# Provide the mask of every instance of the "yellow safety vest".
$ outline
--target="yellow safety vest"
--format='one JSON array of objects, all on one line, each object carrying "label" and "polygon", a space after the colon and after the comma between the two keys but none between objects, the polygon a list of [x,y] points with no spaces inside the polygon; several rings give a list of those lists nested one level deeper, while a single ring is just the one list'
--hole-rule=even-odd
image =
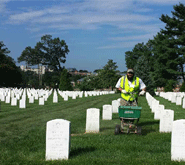
[{"label": "yellow safety vest", "polygon": [[128,92],[127,94],[121,93],[121,97],[126,100],[128,101],[132,101],[136,99],[138,97],[139,89],[139,84],[140,86],[139,82],[139,78],[134,76],[133,80],[132,81],[133,86],[134,84],[134,88],[129,86],[128,80],[127,76],[123,76],[121,79],[121,88],[127,91]]}]

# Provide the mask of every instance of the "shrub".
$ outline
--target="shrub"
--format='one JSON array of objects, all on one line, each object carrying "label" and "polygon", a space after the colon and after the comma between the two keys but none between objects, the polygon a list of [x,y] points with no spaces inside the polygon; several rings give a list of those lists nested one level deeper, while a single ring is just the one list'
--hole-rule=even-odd
[{"label": "shrub", "polygon": [[172,92],[175,86],[176,82],[173,80],[168,80],[164,88],[164,91],[167,92]]},{"label": "shrub", "polygon": [[180,92],[185,92],[185,83],[183,81],[181,88],[180,87]]}]

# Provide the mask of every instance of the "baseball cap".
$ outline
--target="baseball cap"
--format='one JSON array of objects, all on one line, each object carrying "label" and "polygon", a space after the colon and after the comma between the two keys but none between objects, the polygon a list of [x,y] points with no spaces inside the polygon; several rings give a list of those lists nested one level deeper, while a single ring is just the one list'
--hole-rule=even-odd
[{"label": "baseball cap", "polygon": [[133,69],[129,69],[128,68],[127,73],[134,73],[134,70]]}]

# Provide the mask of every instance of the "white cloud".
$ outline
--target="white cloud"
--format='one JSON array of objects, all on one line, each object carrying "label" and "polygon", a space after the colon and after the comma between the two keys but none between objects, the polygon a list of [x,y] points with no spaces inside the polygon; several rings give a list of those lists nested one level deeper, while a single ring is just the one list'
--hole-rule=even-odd
[{"label": "white cloud", "polygon": [[[139,43],[136,41],[130,41],[128,42],[122,42],[111,45],[103,46],[96,48],[99,49],[118,49],[121,48],[119,49],[128,48],[132,48],[137,44]],[[145,41],[140,41],[143,42]]]},{"label": "white cloud", "polygon": [[146,40],[153,39],[154,35],[153,37],[153,34],[145,34],[143,35],[136,35],[130,36],[120,37],[116,37],[110,38],[111,40],[116,41],[133,41],[131,40],[136,41],[141,41]]},{"label": "white cloud", "polygon": [[124,31],[133,32],[133,31],[142,32],[151,33],[155,33],[160,31],[161,30],[159,29],[164,27],[164,24],[163,23],[153,24],[155,23],[149,24],[143,24],[137,23],[139,24],[133,23],[121,24],[121,23],[117,26],[121,29],[124,29]]},{"label": "white cloud", "polygon": [[[134,0],[113,0],[115,1],[107,0],[89,0],[84,2],[76,1],[69,1],[70,3],[63,2],[62,1],[60,5],[48,7],[44,9],[40,10],[36,10],[30,11],[30,8],[28,9],[29,11],[23,11],[25,12],[10,15],[6,23],[17,24],[25,24],[29,23],[31,27],[35,25],[38,30],[39,26],[43,26],[46,28],[50,28],[62,30],[75,29],[87,29],[92,30],[100,28],[104,25],[110,25],[120,30],[123,29],[128,32],[138,31],[142,31],[148,33],[155,33],[160,30],[160,26],[154,26],[151,24],[156,24],[160,19],[150,14],[145,13],[150,12],[154,9],[150,9],[149,6],[145,7],[145,3],[149,4],[159,2],[159,0],[149,0],[151,1],[141,0],[136,1]],[[165,2],[160,0],[161,4],[166,4],[167,0]],[[176,0],[167,1],[170,2],[176,2]],[[4,0],[4,3],[11,0]],[[35,33],[37,30],[35,29]]]},{"label": "white cloud", "polygon": [[12,15],[10,17],[10,21],[13,21],[17,23],[21,23],[29,21],[40,16],[43,16],[44,15],[44,11],[35,11],[31,12],[25,12],[20,14]]},{"label": "white cloud", "polygon": [[180,3],[178,2],[183,2],[183,0],[139,0],[142,4],[142,2],[145,3],[149,4],[162,5],[174,5]]}]

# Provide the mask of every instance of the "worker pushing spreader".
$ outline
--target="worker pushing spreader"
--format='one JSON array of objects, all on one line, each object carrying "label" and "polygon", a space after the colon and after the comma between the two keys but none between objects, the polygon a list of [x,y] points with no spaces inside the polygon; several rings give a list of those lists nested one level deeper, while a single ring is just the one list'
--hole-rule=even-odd
[{"label": "worker pushing spreader", "polygon": [[138,104],[138,96],[140,95],[144,95],[146,90],[146,86],[143,82],[139,77],[134,76],[134,70],[132,69],[128,69],[127,71],[127,75],[121,77],[118,81],[116,85],[116,87],[121,93],[120,105],[118,109],[119,113],[119,117],[121,121],[121,125],[116,125],[115,130],[115,134],[124,133],[132,133],[141,134],[141,127],[138,126],[137,123],[138,124],[141,113],[141,111],[142,107],[139,107]]}]

